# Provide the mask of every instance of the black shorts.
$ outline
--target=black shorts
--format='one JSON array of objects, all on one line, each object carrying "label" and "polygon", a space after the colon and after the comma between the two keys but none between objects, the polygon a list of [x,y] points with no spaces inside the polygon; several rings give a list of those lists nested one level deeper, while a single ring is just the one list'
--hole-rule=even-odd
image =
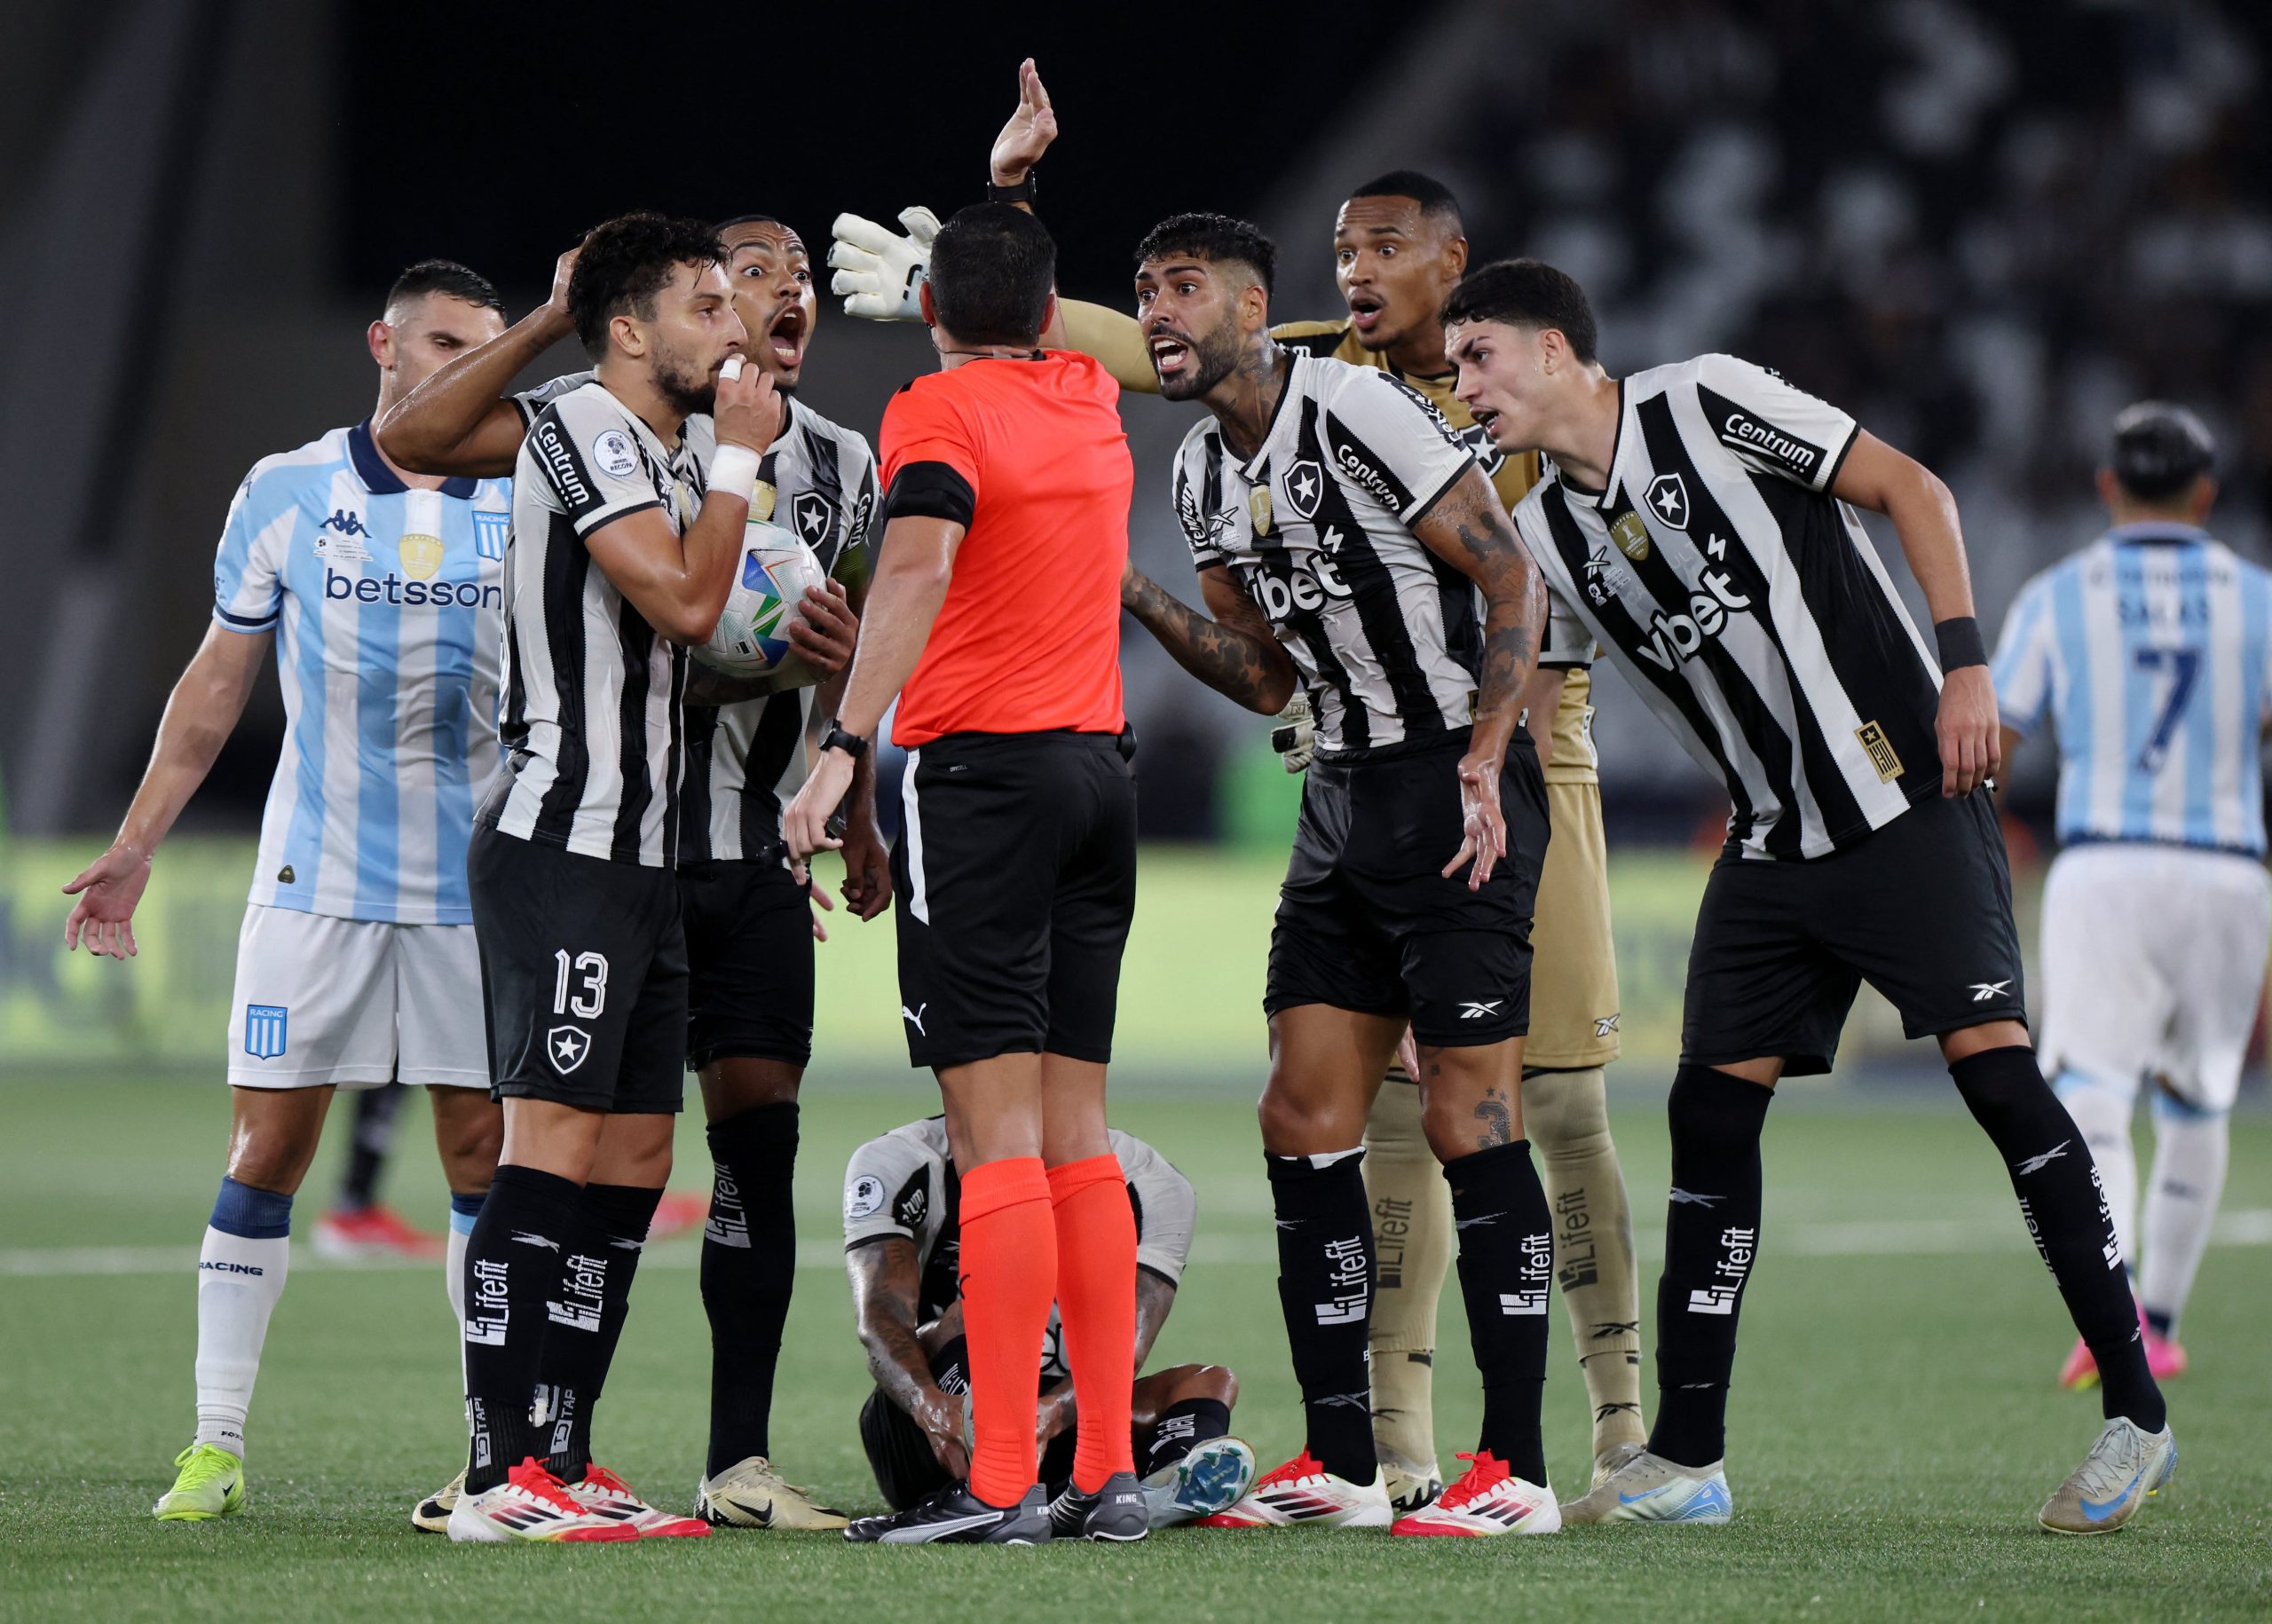
[{"label": "black shorts", "polygon": [[1306,776],[1292,852],[1274,926],[1265,1003],[1267,1014],[1311,1003],[1409,1019],[1417,1042],[1436,1046],[1478,1046],[1528,1034],[1532,918],[1550,832],[1545,788],[1534,745],[1519,731],[1500,775],[1509,850],[1487,883],[1471,892],[1464,870],[1453,879],[1440,873],[1462,845],[1463,823],[1456,768],[1469,742],[1464,732],[1353,763],[1315,758]]},{"label": "black shorts", "polygon": [[1134,907],[1136,856],[1135,788],[1131,766],[1115,736],[1058,731],[1028,734],[951,734],[911,751],[903,780],[902,829],[892,853],[902,1014],[912,1066],[943,1068],[1014,1052],[1047,1052],[1100,1064],[1110,1060],[1120,964]]},{"label": "black shorts", "polygon": [[690,971],[686,1067],[692,1071],[729,1058],[764,1058],[803,1068],[810,1059],[815,994],[815,960],[810,908],[806,893],[777,856],[770,860],[712,861],[684,864],[678,872]]},{"label": "black shorts", "polygon": [[[879,1488],[888,1508],[900,1511],[920,1502],[950,1481],[925,1433],[880,1388],[872,1391],[858,1415],[858,1431]],[[966,1340],[956,1336],[929,1357],[935,1383],[951,1398],[959,1399],[969,1392]],[[1053,1499],[1071,1478],[1077,1432],[1069,1427],[1051,1439],[1039,1460],[1037,1478]]]},{"label": "black shorts", "polygon": [[1830,1070],[1850,1005],[1865,979],[1898,1009],[1907,1037],[1936,1037],[1992,1021],[2025,1020],[2023,971],[2005,848],[1990,794],[1979,791],[1960,800],[1923,800],[1856,846],[1811,861],[1771,861],[1724,854],[1709,876],[1692,940],[1684,1014],[1683,1061],[1709,1067],[1769,1056],[1785,1058],[1787,1076],[1818,1075]]},{"label": "black shorts", "polygon": [[675,873],[671,870],[590,857],[477,824],[469,846],[468,872],[481,966],[493,1096],[532,1098],[620,1114],[669,1114],[682,1108],[689,970]]}]

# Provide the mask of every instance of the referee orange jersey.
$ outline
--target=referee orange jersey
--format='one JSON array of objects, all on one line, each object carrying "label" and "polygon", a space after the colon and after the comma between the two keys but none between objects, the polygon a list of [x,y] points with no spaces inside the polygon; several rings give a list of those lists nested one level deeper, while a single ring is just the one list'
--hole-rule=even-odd
[{"label": "referee orange jersey", "polygon": [[1120,581],[1127,557],[1133,468],[1117,410],[1118,384],[1099,361],[1080,353],[1049,350],[1035,359],[983,358],[913,381],[893,398],[884,415],[880,438],[888,517],[917,513],[951,518],[966,525],[945,599],[922,656],[899,697],[893,741],[910,749],[951,732],[1026,733],[1056,729],[1117,734],[1124,725],[1119,655]]}]

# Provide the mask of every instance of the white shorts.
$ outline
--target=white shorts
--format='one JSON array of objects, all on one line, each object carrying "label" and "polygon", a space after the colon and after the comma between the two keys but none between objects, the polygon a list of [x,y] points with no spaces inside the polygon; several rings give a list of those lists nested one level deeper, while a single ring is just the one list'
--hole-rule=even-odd
[{"label": "white shorts", "polygon": [[2041,919],[2045,1009],[2040,1042],[2047,1074],[2069,1072],[2134,1100],[2141,1082],[2153,1081],[2195,1111],[2215,1113],[2231,1108],[2265,981],[2268,941],[2272,941],[2272,882],[2261,863],[2236,855],[2138,843],[2077,846],[2056,857],[2047,880]]},{"label": "white shorts", "polygon": [[234,1086],[283,1089],[333,1084],[350,1089],[400,1082],[486,1088],[490,1083],[479,959],[472,925],[407,925],[351,919],[255,904],[248,908],[241,932],[229,1045],[229,1081]]}]

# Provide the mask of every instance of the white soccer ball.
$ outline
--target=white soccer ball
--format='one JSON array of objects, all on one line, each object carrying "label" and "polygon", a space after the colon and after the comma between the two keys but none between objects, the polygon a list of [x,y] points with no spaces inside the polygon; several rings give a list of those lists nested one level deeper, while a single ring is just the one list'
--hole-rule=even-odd
[{"label": "white soccer ball", "polygon": [[719,621],[706,643],[692,650],[695,658],[710,667],[737,677],[754,677],[803,666],[792,650],[787,635],[807,588],[824,586],[825,573],[810,548],[793,533],[769,522],[752,518],[747,523],[738,574]]}]

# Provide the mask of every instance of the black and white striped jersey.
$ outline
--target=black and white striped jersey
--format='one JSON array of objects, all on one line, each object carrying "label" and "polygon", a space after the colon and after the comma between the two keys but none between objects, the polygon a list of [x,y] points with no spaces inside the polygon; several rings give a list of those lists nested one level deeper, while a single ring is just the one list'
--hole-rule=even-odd
[{"label": "black and white striped jersey", "polygon": [[1429,552],[1409,529],[1476,463],[1470,451],[1422,395],[1386,372],[1298,351],[1273,421],[1256,455],[1242,462],[1227,453],[1213,416],[1196,424],[1180,445],[1173,478],[1174,504],[1198,569],[1224,566],[1263,613],[1290,655],[1316,709],[1319,749],[1333,753],[1375,750],[1471,726],[1482,646],[1480,601],[1470,578]]},{"label": "black and white striped jersey", "polygon": [[1859,430],[1851,417],[1754,364],[1716,353],[1640,373],[1621,382],[1620,425],[1605,492],[1589,492],[1555,473],[1517,506],[1516,526],[1543,570],[1551,594],[1580,616],[1692,757],[1724,781],[1732,801],[1729,838],[1751,857],[1811,859],[1851,844],[1938,790],[1941,774],[1935,727],[1940,673],[1855,513],[1828,492]]},{"label": "black and white striped jersey", "polygon": [[[743,860],[781,861],[781,809],[803,782],[807,764],[803,746],[817,690],[810,686],[722,707],[689,706],[684,727],[689,756],[682,791],[678,861]],[[851,587],[865,580],[869,570],[868,537],[878,501],[874,457],[866,438],[788,398],[782,427],[761,464],[751,516],[790,529],[812,548],[823,570]],[[550,400],[593,379],[588,372],[560,378],[515,398],[526,423],[532,425]]]},{"label": "black and white striped jersey", "polygon": [[685,749],[682,730],[685,652],[658,635],[593,562],[584,539],[604,524],[655,507],[682,535],[700,508],[714,435],[707,416],[687,420],[677,447],[666,447],[648,425],[596,381],[560,393],[537,414],[518,453],[505,573],[506,698],[501,735],[508,758],[482,815],[503,833],[556,844],[588,856],[663,867],[675,862],[679,786]]}]

